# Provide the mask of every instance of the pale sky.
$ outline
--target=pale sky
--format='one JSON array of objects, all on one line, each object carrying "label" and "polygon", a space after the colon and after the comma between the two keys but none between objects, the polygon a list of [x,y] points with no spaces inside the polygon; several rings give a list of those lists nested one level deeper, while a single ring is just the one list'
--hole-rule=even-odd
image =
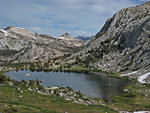
[{"label": "pale sky", "polygon": [[0,28],[4,28],[8,26],[13,26],[25,28],[33,32],[35,32],[47,34],[54,36],[59,36],[64,33],[66,32],[73,36],[84,35],[88,36],[95,35],[102,27],[107,19],[107,18],[111,17],[119,10],[123,8],[129,7],[141,4],[148,0],[0,0]]}]

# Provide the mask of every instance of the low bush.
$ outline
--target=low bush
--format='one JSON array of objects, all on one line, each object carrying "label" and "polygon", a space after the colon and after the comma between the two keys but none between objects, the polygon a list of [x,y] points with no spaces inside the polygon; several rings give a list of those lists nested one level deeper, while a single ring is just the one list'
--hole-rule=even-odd
[{"label": "low bush", "polygon": [[0,75],[0,83],[3,83],[7,81],[7,77],[4,75]]}]

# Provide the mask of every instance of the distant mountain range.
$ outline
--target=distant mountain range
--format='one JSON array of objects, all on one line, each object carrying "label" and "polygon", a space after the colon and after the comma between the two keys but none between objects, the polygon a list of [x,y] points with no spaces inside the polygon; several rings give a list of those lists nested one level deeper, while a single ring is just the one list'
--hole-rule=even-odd
[{"label": "distant mountain range", "polygon": [[0,29],[0,63],[4,63],[21,62],[28,62],[45,61],[53,58],[62,56],[65,54],[72,54],[78,52],[82,47],[84,45],[83,42],[78,39],[73,38],[68,34],[66,33],[59,37],[54,37],[49,35],[43,34],[33,33],[26,29],[17,27],[12,27],[12,26],[4,29]]},{"label": "distant mountain range", "polygon": [[94,37],[92,36],[78,36],[76,37],[75,38],[85,41],[88,41],[92,39]]}]

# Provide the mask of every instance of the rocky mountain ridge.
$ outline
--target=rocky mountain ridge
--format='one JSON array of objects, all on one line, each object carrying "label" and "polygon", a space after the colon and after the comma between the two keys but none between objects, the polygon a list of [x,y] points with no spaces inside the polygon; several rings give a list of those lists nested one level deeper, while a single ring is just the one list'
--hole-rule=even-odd
[{"label": "rocky mountain ridge", "polygon": [[70,54],[75,53],[81,49],[83,45],[82,41],[69,37],[69,39],[65,37],[61,36],[62,37],[55,37],[43,34],[34,33],[22,28],[16,27],[8,27],[3,30],[4,29],[0,29],[0,56],[1,60],[0,63],[5,63],[5,62],[9,63],[16,62],[29,62],[44,61],[57,57],[62,56],[65,54]]},{"label": "rocky mountain ridge", "polygon": [[125,8],[117,12],[112,18],[108,18],[108,19],[103,27],[95,36],[95,37],[90,40],[84,49],[80,52],[77,54],[82,54],[82,59],[84,59],[88,56],[92,57],[92,59],[95,59],[94,64],[93,62],[89,63],[90,67],[95,67],[103,70],[104,71],[113,71],[122,72],[139,70],[146,69],[148,72],[147,68],[148,70],[150,66],[150,2],[145,2],[144,4],[137,6],[133,7]]}]

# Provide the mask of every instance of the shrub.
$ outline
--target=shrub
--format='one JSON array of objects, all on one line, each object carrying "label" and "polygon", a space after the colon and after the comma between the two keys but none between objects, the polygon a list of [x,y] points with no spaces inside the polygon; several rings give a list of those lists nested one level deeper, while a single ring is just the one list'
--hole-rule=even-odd
[{"label": "shrub", "polygon": [[4,75],[0,75],[0,83],[3,83],[7,81],[7,77]]},{"label": "shrub", "polygon": [[4,113],[13,113],[18,111],[18,110],[14,108],[10,108],[8,109],[4,109]]}]

